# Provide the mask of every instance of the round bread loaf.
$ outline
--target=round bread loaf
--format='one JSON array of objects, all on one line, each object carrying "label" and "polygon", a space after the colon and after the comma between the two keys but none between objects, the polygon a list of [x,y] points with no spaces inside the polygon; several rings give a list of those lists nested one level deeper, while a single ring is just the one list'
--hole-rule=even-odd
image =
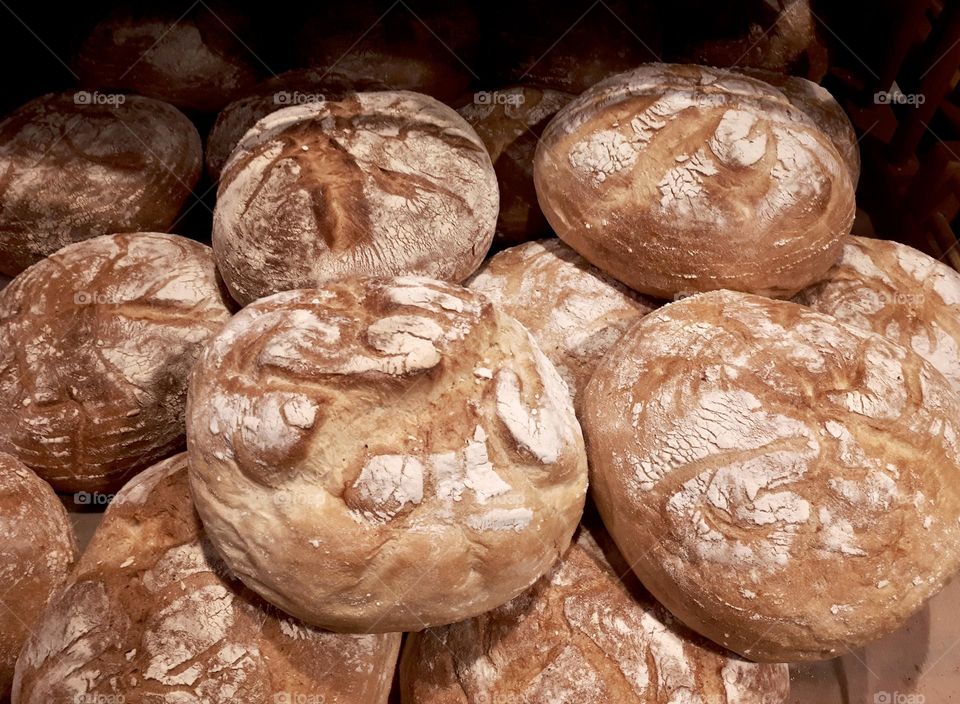
[{"label": "round bread loaf", "polygon": [[12,456],[0,452],[0,578],[3,586],[0,598],[0,701],[8,701],[14,674],[14,666],[24,642],[35,627],[50,596],[62,586],[77,555],[77,544],[73,529],[62,504],[49,486]]},{"label": "round bread loaf", "polygon": [[480,35],[479,22],[472,2],[461,0],[405,0],[401,6],[380,0],[352,0],[348,3],[305,3],[296,9],[306,11],[291,39],[295,65],[312,67],[329,76],[335,76],[349,84],[380,83],[393,89],[413,91],[430,95],[442,101],[455,104],[463,99],[475,74],[472,67],[476,66]]},{"label": "round bread loaf", "polygon": [[130,91],[169,102],[183,109],[205,112],[216,111],[254,85],[257,75],[252,63],[255,55],[237,34],[246,34],[244,16],[231,10],[226,4],[212,1],[192,4],[184,14],[161,3],[145,3],[154,7],[141,10],[145,2],[116,9],[98,23],[84,40],[72,64],[84,87]]},{"label": "round bread loaf", "polygon": [[829,69],[828,47],[818,34],[816,18],[808,0],[736,0],[732,2],[716,3],[709,0],[682,0],[665,5],[668,16],[666,23],[680,31],[681,55],[692,63],[723,67],[764,69],[784,74],[798,74],[819,82]]},{"label": "round bread loaf", "polygon": [[224,166],[230,155],[247,131],[254,127],[257,122],[273,112],[288,107],[316,102],[359,90],[367,91],[384,90],[392,88],[378,81],[361,79],[350,81],[340,74],[332,74],[316,69],[295,69],[261,82],[251,93],[232,102],[220,112],[208,136],[205,152],[206,170],[213,180],[218,180]]},{"label": "round bread loaf", "polygon": [[715,292],[677,302],[645,317],[623,337],[617,351],[602,362],[586,390],[582,415],[591,468],[593,495],[610,532],[638,576],[653,595],[691,628],[752,660],[781,662],[831,658],[896,629],[954,574],[960,564],[960,444],[957,433],[960,395],[932,365],[906,348],[793,303],[730,292]]},{"label": "round bread loaf", "polygon": [[226,293],[219,287],[209,247],[176,235],[140,233],[103,236],[71,245],[26,270],[0,293],[0,449],[17,457],[61,492],[108,491],[121,485],[131,474],[183,448],[187,376],[201,345],[230,318]]},{"label": "round bread loaf", "polygon": [[790,691],[787,665],[749,663],[689,631],[648,595],[601,528],[582,528],[563,560],[531,588],[507,604],[475,618],[409,636],[401,664],[402,704],[521,702],[525,704],[555,704],[563,702],[586,704],[782,704]]},{"label": "round bread loaf", "polygon": [[477,269],[492,242],[498,208],[498,189],[490,158],[477,134],[455,111],[425,95],[400,91],[357,93],[336,101],[322,101],[275,111],[247,133],[227,163],[220,182],[213,227],[213,246],[218,267],[233,297],[243,304],[278,291],[309,287],[345,277],[421,274],[459,283]]},{"label": "round bread loaf", "polygon": [[173,224],[201,173],[202,148],[198,131],[184,115],[168,104],[137,96],[105,96],[115,102],[100,104],[94,94],[80,92],[47,95],[29,102],[0,122],[0,173],[5,174],[0,186],[0,272],[12,276],[70,243],[113,232],[166,230]]},{"label": "round bread loaf", "polygon": [[479,295],[454,285],[417,277],[356,279],[333,283],[322,289],[285,292],[259,301],[240,312],[206,348],[191,379],[187,424],[193,494],[210,538],[239,577],[270,602],[310,623],[344,632],[410,631],[469,618],[508,601],[539,578],[566,549],[581,514],[586,490],[586,463],[581,434],[565,385],[526,330]]},{"label": "round bread loaf", "polygon": [[845,323],[881,334],[924,357],[960,390],[960,273],[943,263],[909,246],[895,242],[851,236],[846,240],[840,260],[823,281],[803,291],[795,300],[836,318]]},{"label": "round bread loaf", "polygon": [[827,136],[777,88],[746,76],[694,66],[650,64],[602,82],[563,108],[546,128],[536,152],[534,177],[540,205],[556,233],[590,262],[636,290],[660,298],[724,288],[789,298],[823,276],[839,256],[842,237],[850,231],[855,213],[853,188],[845,163]]},{"label": "round bread loaf", "polygon": [[625,331],[643,316],[658,307],[660,303],[636,293],[596,269],[561,241],[555,238],[525,244],[502,251],[487,261],[469,283],[469,288],[484,295],[504,312],[514,317],[528,329],[548,358],[553,362],[575,399],[575,405],[598,363],[616,343]]},{"label": "round bread loaf", "polygon": [[832,142],[846,163],[854,188],[858,182],[860,173],[860,163],[859,140],[849,117],[830,92],[816,83],[801,77],[760,69],[737,69],[742,73],[764,81],[780,89],[791,103],[808,115]]},{"label": "round bread loaf", "polygon": [[117,495],[62,592],[53,599],[17,663],[14,695],[19,704],[74,704],[78,702],[164,702],[190,704],[269,704],[275,702],[325,702],[329,704],[386,704],[400,644],[400,634],[354,636],[328,633],[299,622],[269,606],[235,580],[214,552],[191,505],[185,453],[150,468],[124,487]]},{"label": "round bread loaf", "polygon": [[473,101],[461,107],[458,111],[476,130],[491,157],[497,177],[500,195],[500,207],[494,243],[509,246],[552,234],[538,204],[533,179],[533,159],[539,137],[546,124],[560,108],[572,99],[574,95],[549,89],[540,89],[527,86],[516,86],[494,91],[482,91],[474,94]]}]

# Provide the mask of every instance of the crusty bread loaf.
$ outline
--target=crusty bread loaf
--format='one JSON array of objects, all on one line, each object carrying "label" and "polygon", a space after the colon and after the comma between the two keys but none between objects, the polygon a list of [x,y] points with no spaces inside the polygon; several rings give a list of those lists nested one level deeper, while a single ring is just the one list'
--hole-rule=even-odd
[{"label": "crusty bread loaf", "polygon": [[599,83],[563,108],[545,130],[535,157],[535,181],[540,205],[556,233],[590,262],[640,292],[660,298],[724,288],[787,298],[822,277],[839,256],[842,237],[850,231],[855,211],[853,187],[844,162],[828,137],[776,87],[746,76],[695,66],[649,64]]},{"label": "crusty bread loaf", "polygon": [[469,288],[486,296],[505,313],[514,317],[529,330],[545,354],[555,365],[574,397],[575,405],[598,363],[616,343],[625,331],[643,316],[659,306],[659,302],[636,293],[599,271],[557,238],[527,243],[502,251],[487,261],[468,284]]},{"label": "crusty bread loaf", "polygon": [[782,704],[790,691],[788,666],[748,663],[685,628],[643,589],[600,526],[582,527],[573,545],[552,571],[512,602],[472,619],[409,636],[401,664],[402,704],[486,704],[493,702],[608,704],[675,704],[679,702],[719,704]]},{"label": "crusty bread loaf", "polygon": [[574,97],[572,94],[527,86],[514,86],[498,90],[475,93],[472,101],[459,108],[458,112],[474,127],[491,157],[497,177],[500,195],[500,207],[494,243],[508,246],[550,235],[550,230],[537,201],[533,178],[533,162],[536,146],[543,129],[556,112]]},{"label": "crusty bread loaf", "polygon": [[420,92],[454,105],[463,99],[475,74],[480,37],[479,23],[474,4],[468,0],[406,0],[403,4],[392,5],[381,0],[352,0],[346,3],[303,3],[296,9],[304,12],[290,40],[295,65],[311,67],[330,77],[336,77],[348,84],[381,83],[393,89]]},{"label": "crusty bread loaf", "polygon": [[108,491],[121,485],[133,473],[177,451],[184,443],[183,421],[188,373],[201,345],[229,319],[228,297],[218,284],[210,248],[174,234],[140,233],[103,236],[71,245],[29,268],[0,293],[0,449],[17,457],[60,491]]},{"label": "crusty bread loaf", "polygon": [[735,68],[758,68],[785,74],[802,75],[818,83],[826,73],[829,66],[827,45],[819,35],[816,19],[808,0],[739,0],[717,3],[707,0],[681,0],[667,5],[672,16],[667,21],[683,32],[681,54],[684,59],[693,63]]},{"label": "crusty bread loaf", "polygon": [[72,526],[62,505],[50,486],[44,482],[12,456],[0,452],[0,582],[2,589],[0,600],[0,701],[8,702],[17,657],[25,640],[34,628],[49,597],[61,587],[77,554],[77,545]]},{"label": "crusty bread loaf", "polygon": [[329,633],[308,626],[272,608],[234,579],[210,546],[191,503],[184,453],[154,466],[134,479],[118,494],[62,592],[52,600],[17,663],[14,693],[18,704],[74,704],[81,701],[171,702],[197,704],[270,704],[276,702],[325,702],[329,704],[386,704],[400,642],[400,634],[354,636]]},{"label": "crusty bread loaf", "polygon": [[750,659],[781,662],[830,658],[896,629],[960,567],[960,443],[957,432],[960,394],[931,364],[906,348],[793,303],[730,292],[714,292],[669,305],[641,319],[599,367],[586,390],[581,417],[588,446],[593,494],[608,529],[638,576],[653,595],[691,628]]},{"label": "crusty bread loaf", "polygon": [[215,112],[254,84],[258,75],[254,66],[255,53],[239,36],[244,34],[250,37],[243,15],[230,10],[225,3],[210,0],[189,6],[186,12],[155,2],[152,8],[143,9],[143,2],[118,7],[100,21],[82,43],[71,65],[85,88],[129,91],[166,101],[188,111]]},{"label": "crusty bread loaf", "polygon": [[390,279],[351,279],[318,289],[286,292],[259,301],[244,309],[208,344],[191,378],[187,417],[191,478],[196,505],[210,538],[239,577],[271,603],[313,624],[345,632],[415,630],[468,618],[508,601],[539,578],[567,547],[580,516],[586,488],[586,464],[581,435],[565,385],[525,329],[479,295],[457,286],[415,276]]},{"label": "crusty bread loaf", "polygon": [[795,300],[850,325],[863,328],[885,336],[924,357],[960,390],[960,272],[907,245],[895,242],[851,236],[846,240],[840,260],[830,271],[825,280],[801,292]]},{"label": "crusty bread loaf", "polygon": [[459,283],[479,266],[492,241],[498,209],[498,189],[490,158],[475,131],[454,110],[423,94],[399,91],[352,94],[340,100],[305,104],[274,112],[246,133],[222,173],[213,225],[213,245],[218,267],[233,297],[244,304],[274,292],[308,287],[348,276],[422,274]]},{"label": "crusty bread loaf", "polygon": [[140,96],[108,96],[120,103],[101,104],[89,93],[48,94],[21,107],[0,123],[0,224],[0,272],[12,277],[40,259],[73,242],[115,232],[165,230],[173,224],[200,175],[202,152],[200,137],[192,123],[173,106]]},{"label": "crusty bread loaf", "polygon": [[790,102],[810,117],[814,122],[830,139],[846,163],[854,188],[858,182],[860,173],[860,163],[859,140],[849,117],[830,92],[816,83],[801,77],[760,69],[737,69],[742,73],[761,80],[780,89]]},{"label": "crusty bread loaf", "polygon": [[207,139],[205,154],[206,170],[213,180],[218,180],[221,172],[230,155],[242,138],[257,122],[273,112],[288,107],[316,102],[325,99],[331,100],[348,92],[383,90],[394,88],[380,81],[362,78],[352,81],[340,74],[314,69],[295,69],[263,81],[247,94],[231,102],[219,113]]}]

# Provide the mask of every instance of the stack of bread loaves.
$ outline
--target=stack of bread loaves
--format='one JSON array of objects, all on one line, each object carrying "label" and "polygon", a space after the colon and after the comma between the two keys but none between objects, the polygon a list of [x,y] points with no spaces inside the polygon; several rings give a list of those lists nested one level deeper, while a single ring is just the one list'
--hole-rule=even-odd
[{"label": "stack of bread loaves", "polygon": [[[832,96],[805,79],[754,69],[744,71],[649,63],[609,76],[637,59],[598,44],[580,48],[595,59],[574,73],[552,59],[523,82],[462,100],[468,79],[437,52],[417,53],[423,24],[398,15],[364,41],[357,57],[334,61],[349,33],[309,12],[294,48],[315,64],[259,83],[236,47],[192,14],[175,27],[148,13],[105,19],[84,44],[77,63],[90,84],[146,91],[199,114],[229,103],[213,126],[204,159],[217,185],[211,247],[167,232],[200,176],[200,138],[188,118],[166,103],[130,94],[109,109],[76,105],[68,94],[40,97],[0,123],[0,273],[16,277],[0,291],[0,525],[0,571],[6,587],[0,614],[0,697],[24,704],[94,702],[385,704],[392,691],[403,704],[681,704],[785,704],[790,662],[832,658],[897,629],[960,568],[960,274],[904,245],[850,236],[860,164],[855,132]],[[791,2],[778,11],[788,20],[753,58],[759,67],[794,65],[814,40],[807,3]],[[98,491],[112,502],[82,555],[54,489],[88,504]],[[456,21],[437,22],[444,37],[467,54],[477,47]],[[126,53],[152,40],[158,44],[137,71],[119,71]],[[691,54],[720,55],[747,40],[693,44]],[[170,57],[178,45],[194,47],[203,75]],[[407,9],[442,18],[442,6],[417,0]],[[393,56],[382,77],[371,68]]]}]

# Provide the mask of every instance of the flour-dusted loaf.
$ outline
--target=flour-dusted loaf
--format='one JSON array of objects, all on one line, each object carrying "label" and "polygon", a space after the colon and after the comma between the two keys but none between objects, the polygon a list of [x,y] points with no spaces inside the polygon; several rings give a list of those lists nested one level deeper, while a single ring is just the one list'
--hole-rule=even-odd
[{"label": "flour-dusted loaf", "polygon": [[350,80],[342,75],[315,69],[294,69],[263,81],[247,94],[231,102],[218,115],[208,137],[204,156],[207,171],[213,180],[217,180],[229,156],[245,134],[259,121],[271,113],[291,106],[308,104],[326,99],[331,100],[348,92],[382,90],[393,88],[381,82],[370,79]]},{"label": "flour-dusted loaf", "polygon": [[402,704],[486,704],[493,702],[608,704],[782,704],[790,691],[787,665],[751,663],[721,649],[687,629],[647,594],[601,527],[581,528],[571,548],[551,572],[511,602],[473,619],[411,635],[405,647],[401,667]]},{"label": "flour-dusted loaf", "polygon": [[223,170],[213,224],[213,245],[218,267],[232,295],[243,304],[275,292],[308,287],[350,276],[380,276],[416,273],[459,283],[479,266],[493,239],[498,209],[497,178],[484,145],[470,125],[452,109],[427,96],[402,90],[351,94],[337,101],[322,101],[286,108],[268,115],[246,134]]},{"label": "flour-dusted loaf", "polygon": [[119,486],[134,473],[177,451],[184,443],[184,412],[188,374],[201,345],[229,319],[228,297],[218,282],[209,247],[186,238],[156,233],[107,235],[71,245],[26,270],[0,293],[0,449],[17,457],[61,492],[108,491]]},{"label": "flour-dusted loaf", "polygon": [[576,400],[592,375],[594,369],[627,329],[662,303],[636,293],[599,271],[558,239],[552,238],[524,244],[504,250],[488,260],[469,283],[469,288],[486,296],[505,313],[514,317],[530,331],[547,357],[552,361]]},{"label": "flour-dusted loaf", "polygon": [[840,260],[823,281],[803,291],[795,300],[836,318],[845,323],[881,334],[923,356],[960,390],[960,273],[943,263],[907,245],[895,242],[851,236],[846,241]]},{"label": "flour-dusted loaf", "polygon": [[830,139],[846,163],[854,188],[859,180],[861,162],[859,148],[859,140],[849,117],[830,92],[816,83],[801,77],[760,69],[737,69],[741,72],[770,84],[781,90],[790,102],[809,116]]},{"label": "flour-dusted loaf", "polygon": [[581,416],[588,447],[593,494],[606,525],[632,567],[651,593],[691,628],[750,659],[781,662],[831,658],[896,629],[954,574],[960,564],[960,394],[926,359],[878,335],[849,326],[798,304],[731,292],[713,292],[669,305],[643,318],[600,365],[587,388]]},{"label": "flour-dusted loaf", "polygon": [[62,586],[77,555],[77,544],[73,529],[65,510],[51,487],[12,456],[0,452],[0,582],[2,589],[0,600],[0,701],[8,701],[17,657],[25,640],[36,626],[48,598]]},{"label": "flour-dusted loaf", "polygon": [[347,632],[416,630],[469,618],[508,601],[539,578],[566,549],[581,514],[586,490],[586,457],[567,388],[526,330],[479,295],[461,287],[418,277],[351,279],[318,289],[285,292],[260,300],[240,312],[206,347],[190,381],[187,425],[193,495],[209,536],[232,569],[253,589],[282,609],[316,625]]},{"label": "flour-dusted loaf", "polygon": [[575,96],[569,93],[529,86],[514,86],[502,89],[474,93],[473,100],[457,110],[474,128],[490,153],[497,176],[500,195],[500,207],[495,238],[496,243],[509,246],[552,234],[538,204],[533,179],[533,163],[536,146],[543,129],[556,112]]},{"label": "flour-dusted loaf", "polygon": [[854,215],[854,191],[846,165],[829,138],[779,90],[755,78],[697,66],[649,64],[599,83],[562,109],[544,131],[535,158],[535,181],[540,205],[557,234],[592,263],[638,291],[660,298],[724,288],[787,298],[822,277],[839,256],[842,237],[850,231]]},{"label": "flour-dusted loaf", "polygon": [[269,704],[275,702],[324,702],[328,704],[386,704],[400,644],[400,634],[354,636],[330,633],[308,626],[266,604],[233,577],[212,548],[191,503],[185,453],[150,468],[126,485],[112,502],[102,522],[61,593],[53,598],[18,660],[14,690],[17,704],[74,704],[81,701],[165,702],[172,704]]},{"label": "flour-dusted loaf", "polygon": [[88,92],[49,94],[29,102],[0,122],[0,273],[13,276],[40,259],[73,242],[115,232],[166,230],[173,224],[200,175],[202,155],[201,139],[192,123],[173,106],[140,96],[106,96],[121,103],[97,104]]},{"label": "flour-dusted loaf", "polygon": [[204,112],[216,111],[256,83],[259,63],[254,51],[240,36],[251,37],[249,23],[243,16],[217,0],[192,4],[183,12],[168,3],[133,3],[115,8],[97,24],[83,41],[71,65],[85,88],[130,91],[169,102],[183,109]]}]

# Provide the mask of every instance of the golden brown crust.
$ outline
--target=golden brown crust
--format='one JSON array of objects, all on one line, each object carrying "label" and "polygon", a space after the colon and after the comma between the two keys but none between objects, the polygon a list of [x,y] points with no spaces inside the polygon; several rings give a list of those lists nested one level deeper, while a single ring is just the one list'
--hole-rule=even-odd
[{"label": "golden brown crust", "polygon": [[38,621],[48,598],[62,586],[77,555],[77,544],[72,525],[61,503],[50,487],[12,456],[0,452],[0,581],[4,585],[0,602],[0,701],[8,701],[16,659],[25,640]]},{"label": "golden brown crust", "polygon": [[352,94],[341,99],[295,106],[270,114],[246,134],[223,171],[214,219],[213,244],[218,266],[232,295],[243,304],[274,292],[312,286],[350,276],[383,276],[417,273],[459,283],[478,267],[492,241],[498,205],[498,189],[490,158],[477,134],[455,111],[422,94],[396,91]]},{"label": "golden brown crust", "polygon": [[849,232],[854,216],[853,188],[843,160],[827,136],[779,90],[763,82],[738,74],[696,66],[649,64],[599,83],[563,108],[545,130],[535,157],[535,181],[541,208],[558,235],[592,263],[638,291],[659,298],[725,288],[786,298],[822,276],[838,258],[842,237]]},{"label": "golden brown crust", "polygon": [[787,665],[762,665],[746,662],[687,629],[648,595],[600,527],[583,528],[564,558],[533,587],[504,606],[467,621],[410,635],[401,662],[402,704],[480,704],[517,701],[526,704],[669,704],[682,701],[694,704],[782,704],[790,691]]},{"label": "golden brown crust", "polygon": [[166,101],[183,109],[205,112],[216,111],[254,85],[256,78],[250,48],[242,44],[236,33],[246,34],[241,27],[244,19],[217,2],[193,5],[188,13],[144,12],[123,8],[114,11],[96,25],[83,42],[73,62],[73,67],[84,87],[129,91]]},{"label": "golden brown crust", "polygon": [[70,243],[115,232],[164,231],[173,224],[200,175],[202,148],[197,130],[185,116],[170,105],[139,96],[106,96],[123,102],[100,105],[90,93],[49,94],[25,104],[0,123],[0,272],[12,276]]},{"label": "golden brown crust", "polygon": [[0,449],[17,457],[60,491],[111,491],[135,472],[181,449],[184,442],[183,417],[188,373],[201,345],[230,318],[226,294],[218,284],[210,248],[184,237],[156,233],[106,235],[68,246],[24,272],[0,293]]},{"label": "golden brown crust", "polygon": [[883,335],[925,358],[960,389],[960,273],[943,263],[902,243],[850,236],[846,240],[841,258],[823,281],[801,292],[795,300],[816,310],[833,316],[842,322]]},{"label": "golden brown crust", "polygon": [[503,251],[486,261],[483,267],[469,281],[469,288],[484,295],[509,315],[513,316],[530,331],[546,355],[554,364],[573,395],[576,405],[597,364],[615,346],[621,335],[644,315],[659,307],[662,303],[636,293],[596,269],[561,241],[554,238],[524,244]]},{"label": "golden brown crust", "polygon": [[520,323],[502,315],[484,298],[460,287],[417,276],[389,279],[353,279],[316,289],[282,293],[256,302],[239,313],[206,348],[191,380],[187,419],[192,484],[198,509],[212,540],[241,579],[269,601],[312,623],[344,632],[414,630],[471,616],[507,601],[535,581],[565,549],[580,517],[586,488],[586,464],[581,435],[565,385]]},{"label": "golden brown crust", "polygon": [[63,591],[51,603],[18,662],[15,689],[20,704],[73,704],[80,697],[124,697],[127,702],[231,702],[238,704],[307,700],[343,704],[386,704],[401,635],[351,636],[324,632],[292,619],[255,596],[232,577],[211,547],[191,504],[185,453],[158,464],[137,477],[118,494]]},{"label": "golden brown crust", "polygon": [[550,230],[537,202],[533,179],[533,158],[541,132],[554,114],[575,96],[569,93],[526,86],[515,86],[491,91],[474,93],[473,101],[457,110],[474,128],[486,147],[496,172],[501,196],[495,242],[508,246],[550,235]]},{"label": "golden brown crust", "polygon": [[960,394],[925,359],[877,335],[848,326],[797,304],[730,292],[718,292],[692,297],[649,315],[623,337],[617,353],[602,362],[586,390],[582,416],[591,465],[593,495],[610,532],[646,587],[680,619],[707,637],[753,660],[779,662],[830,658],[896,629],[944,584],[960,566],[960,445],[956,426],[960,413]]}]

